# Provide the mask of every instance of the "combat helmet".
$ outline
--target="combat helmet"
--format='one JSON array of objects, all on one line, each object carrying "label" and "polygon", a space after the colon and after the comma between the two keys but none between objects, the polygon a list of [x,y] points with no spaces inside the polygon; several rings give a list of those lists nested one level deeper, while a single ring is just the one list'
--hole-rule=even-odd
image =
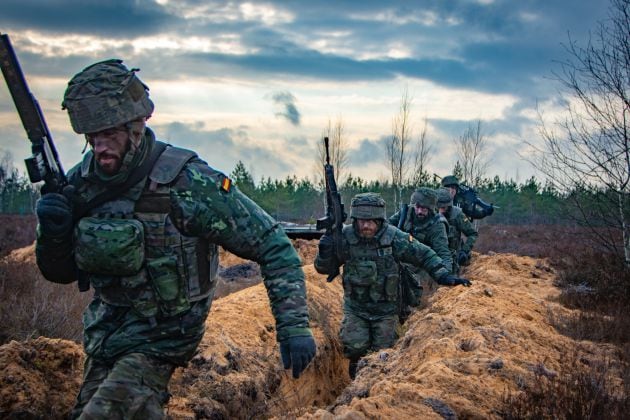
[{"label": "combat helmet", "polygon": [[61,107],[68,110],[69,117],[74,131],[79,134],[92,133],[115,127],[142,117],[147,117],[152,114],[154,106],[148,95],[148,88],[135,74],[139,69],[128,69],[120,59],[112,59],[96,63],[87,67],[77,74],[69,81]]},{"label": "combat helmet", "polygon": [[417,204],[423,207],[431,209],[435,209],[437,202],[437,196],[436,191],[432,189],[427,187],[421,187],[412,192],[410,203],[412,206]]},{"label": "combat helmet", "polygon": [[441,186],[446,187],[455,186],[455,187],[459,186],[459,181],[456,176],[452,175],[448,175],[444,177],[443,177],[441,181]]},{"label": "combat helmet", "polygon": [[453,202],[450,191],[448,188],[442,187],[437,190],[437,207],[448,207],[453,206]]},{"label": "combat helmet", "polygon": [[354,196],[351,201],[350,217],[358,219],[385,219],[385,213],[386,205],[384,199],[377,193],[361,193]]}]

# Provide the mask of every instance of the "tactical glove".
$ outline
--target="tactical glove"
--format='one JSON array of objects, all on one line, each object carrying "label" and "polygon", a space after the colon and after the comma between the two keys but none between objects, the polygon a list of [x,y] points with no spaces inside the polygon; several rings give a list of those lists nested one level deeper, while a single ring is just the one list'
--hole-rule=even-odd
[{"label": "tactical glove", "polygon": [[468,264],[470,259],[470,252],[465,251],[461,249],[458,253],[457,260],[458,264],[464,266]]},{"label": "tactical glove", "polygon": [[458,277],[451,274],[449,274],[442,277],[438,280],[438,284],[450,286],[454,286],[461,285],[468,287],[472,285],[472,283],[467,279]]},{"label": "tactical glove", "polygon": [[73,218],[72,209],[68,200],[64,195],[56,193],[49,193],[42,196],[36,203],[36,212],[40,228],[41,236],[57,239],[62,239],[70,236],[73,226]]},{"label": "tactical glove", "polygon": [[316,345],[312,336],[299,336],[295,337],[291,337],[280,342],[280,351],[284,369],[288,369],[292,367],[292,372],[293,378],[298,378],[302,372],[307,366],[316,353]]},{"label": "tactical glove", "polygon": [[318,247],[318,252],[320,259],[327,261],[327,260],[331,260],[334,256],[334,242],[331,236],[324,234],[320,239]]}]

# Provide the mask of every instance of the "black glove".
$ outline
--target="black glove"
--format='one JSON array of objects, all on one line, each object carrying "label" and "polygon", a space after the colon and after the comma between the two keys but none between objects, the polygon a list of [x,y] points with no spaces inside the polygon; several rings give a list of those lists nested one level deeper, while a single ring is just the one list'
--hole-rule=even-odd
[{"label": "black glove", "polygon": [[334,242],[332,237],[328,235],[324,234],[320,239],[318,247],[318,252],[320,259],[327,261],[333,258],[335,253],[334,250]]},{"label": "black glove", "polygon": [[58,239],[62,238],[69,237],[72,231],[73,225],[73,218],[72,209],[68,200],[64,195],[56,193],[49,193],[42,196],[36,203],[36,212],[42,236]]},{"label": "black glove", "polygon": [[304,370],[315,355],[316,351],[316,345],[312,336],[299,336],[295,337],[291,337],[280,342],[280,351],[284,369],[288,369],[292,367],[293,378],[298,378],[303,370]]},{"label": "black glove", "polygon": [[470,259],[470,252],[464,251],[465,250],[460,250],[458,253],[457,257],[457,261],[459,265],[467,265]]},{"label": "black glove", "polygon": [[438,283],[442,285],[453,286],[462,285],[468,287],[472,285],[472,283],[467,279],[458,277],[451,274],[449,274],[442,277],[438,280]]}]

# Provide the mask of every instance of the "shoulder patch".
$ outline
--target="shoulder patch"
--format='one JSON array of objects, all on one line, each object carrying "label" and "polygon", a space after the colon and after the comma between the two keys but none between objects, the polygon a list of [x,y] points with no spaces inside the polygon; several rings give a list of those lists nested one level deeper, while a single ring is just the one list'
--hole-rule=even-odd
[{"label": "shoulder patch", "polygon": [[232,183],[231,179],[228,177],[224,175],[220,181],[220,186],[221,190],[227,193],[229,193],[231,189]]},{"label": "shoulder patch", "polygon": [[413,242],[414,239],[412,235],[410,233],[408,237],[409,242]]}]

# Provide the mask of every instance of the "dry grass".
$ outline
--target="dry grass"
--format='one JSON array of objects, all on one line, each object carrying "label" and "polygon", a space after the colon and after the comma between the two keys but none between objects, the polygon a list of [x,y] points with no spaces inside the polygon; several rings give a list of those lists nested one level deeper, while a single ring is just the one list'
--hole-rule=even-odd
[{"label": "dry grass", "polygon": [[13,250],[27,246],[33,243],[35,239],[36,219],[34,215],[25,216],[0,214],[0,257],[6,256]]},{"label": "dry grass", "polygon": [[623,383],[618,383],[611,379],[611,372],[620,368],[609,361],[588,361],[574,353],[565,355],[572,360],[572,368],[558,374],[538,369],[531,381],[524,383],[522,391],[515,393],[506,393],[503,399],[503,406],[500,412],[501,417],[505,419],[627,419],[627,413],[630,408],[630,385],[626,379]]},{"label": "dry grass", "polygon": [[25,260],[15,257],[15,253],[0,260],[0,299],[2,303],[0,307],[0,344],[15,340],[20,341],[41,336],[73,340],[78,342],[82,341],[82,324],[81,317],[83,310],[91,298],[91,292],[79,293],[76,284],[66,285],[60,285],[49,282],[43,278],[31,257]]},{"label": "dry grass", "polygon": [[[500,412],[502,417],[508,419],[617,419],[626,418],[630,403],[630,319],[627,315],[627,308],[630,303],[630,272],[615,256],[589,245],[588,235],[579,229],[541,226],[483,226],[476,251],[512,252],[516,254],[547,258],[558,272],[556,285],[562,289],[558,301],[564,306],[575,310],[568,315],[549,313],[550,320],[557,330],[574,339],[608,343],[615,346],[622,364],[611,367],[611,362],[603,360],[588,361],[574,353],[566,356],[572,360],[572,368],[552,376],[536,371],[530,381],[525,381],[521,390],[505,395]],[[615,382],[610,374],[613,368],[624,381],[620,384]]]}]

